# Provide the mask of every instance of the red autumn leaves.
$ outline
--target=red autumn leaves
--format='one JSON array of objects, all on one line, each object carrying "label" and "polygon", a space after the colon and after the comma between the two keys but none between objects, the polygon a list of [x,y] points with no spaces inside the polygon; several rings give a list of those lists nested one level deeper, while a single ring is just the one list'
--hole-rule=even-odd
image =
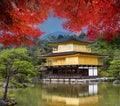
[{"label": "red autumn leaves", "polygon": [[[28,3],[27,0],[2,0],[0,3],[0,36],[0,43],[4,44],[5,46],[9,45],[10,46],[19,46],[23,44],[28,45],[30,45],[35,42],[33,42],[34,38],[38,38],[43,32],[41,32],[39,28],[36,27],[36,26],[44,21],[47,17],[47,12],[44,11],[47,11],[43,8],[44,10],[40,12],[40,11],[36,9],[37,2],[33,2],[33,0],[30,0]],[[41,5],[44,5],[44,1],[43,4],[41,1]],[[38,7],[38,9],[42,9]]]},{"label": "red autumn leaves", "polygon": [[[71,31],[79,31],[83,28],[81,27],[87,26],[88,28],[87,36],[91,39],[96,39],[100,37],[102,37],[106,40],[108,41],[113,39],[116,35],[120,33],[120,1],[118,0],[59,0],[59,3],[57,0],[53,0],[56,1],[54,5],[56,4],[57,5],[53,7],[55,12],[56,17],[57,16],[60,16],[68,19],[69,20],[65,23],[64,23],[63,27]],[[59,12],[62,11],[64,12]]]},{"label": "red autumn leaves", "polygon": [[43,23],[45,19],[49,16],[50,12],[48,11],[52,10],[54,11],[54,15],[62,18],[66,18],[67,22],[63,24],[63,27],[71,31],[76,31],[80,32],[82,28],[83,27],[87,26],[88,28],[87,36],[91,39],[96,39],[100,37],[104,37],[107,41],[114,39],[114,38],[120,31],[120,1],[118,0],[28,0],[30,1],[24,0],[1,0],[0,5],[0,33],[0,43],[4,44],[5,45],[16,45],[18,46],[24,43],[25,44],[29,45],[33,43],[33,39],[38,37],[43,33],[39,30],[41,29],[36,28],[36,25]]}]

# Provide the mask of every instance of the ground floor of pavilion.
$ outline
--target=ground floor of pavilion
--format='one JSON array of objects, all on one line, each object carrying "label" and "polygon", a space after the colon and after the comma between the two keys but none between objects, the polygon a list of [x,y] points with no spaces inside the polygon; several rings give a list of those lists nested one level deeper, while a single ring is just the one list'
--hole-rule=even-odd
[{"label": "ground floor of pavilion", "polygon": [[[39,71],[41,72],[41,78],[48,79],[79,79],[90,78],[94,78],[98,77],[98,67],[100,66],[88,65],[66,65],[62,66],[44,66],[44,70]],[[42,74],[43,73],[45,74]]]}]

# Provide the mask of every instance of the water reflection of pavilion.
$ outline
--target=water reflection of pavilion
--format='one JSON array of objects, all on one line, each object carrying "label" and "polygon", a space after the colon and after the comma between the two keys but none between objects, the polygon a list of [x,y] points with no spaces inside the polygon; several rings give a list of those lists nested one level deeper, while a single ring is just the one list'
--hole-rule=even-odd
[{"label": "water reflection of pavilion", "polygon": [[44,89],[45,89],[43,93],[42,98],[47,101],[46,104],[47,102],[47,106],[96,106],[96,104],[98,101],[98,86],[97,84],[83,85],[65,85],[49,84],[51,85],[46,86],[48,85],[44,85]]}]

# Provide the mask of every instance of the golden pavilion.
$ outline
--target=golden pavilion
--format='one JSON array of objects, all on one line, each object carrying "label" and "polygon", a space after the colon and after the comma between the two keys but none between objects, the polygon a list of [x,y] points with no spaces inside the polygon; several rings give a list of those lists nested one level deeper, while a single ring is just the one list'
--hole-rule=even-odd
[{"label": "golden pavilion", "polygon": [[45,69],[44,67],[46,73],[45,77],[48,78],[54,79],[55,78],[69,78],[67,79],[74,78],[79,78],[77,79],[88,77],[97,77],[98,75],[98,67],[102,65],[104,63],[100,62],[101,58],[103,58],[106,56],[101,54],[93,53],[92,54],[91,49],[88,45],[92,43],[91,41],[87,41],[79,38],[80,37],[74,36],[70,36],[68,37],[62,38],[58,40],[56,40],[52,43],[53,47],[54,45],[52,53],[46,54],[42,56],[42,57],[46,59],[46,63],[44,65]]}]

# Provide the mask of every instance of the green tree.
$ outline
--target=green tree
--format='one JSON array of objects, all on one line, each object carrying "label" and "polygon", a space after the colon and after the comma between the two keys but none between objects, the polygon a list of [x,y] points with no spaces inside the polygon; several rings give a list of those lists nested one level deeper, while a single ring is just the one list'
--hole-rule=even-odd
[{"label": "green tree", "polygon": [[[99,39],[99,40],[95,42],[91,45],[89,46],[91,47],[93,52],[101,54],[108,55],[102,60],[104,64],[101,68],[102,71],[100,71],[100,75],[101,74],[104,76],[108,76],[110,74],[111,77],[113,75],[115,78],[115,75],[111,73],[113,72],[111,71],[108,73],[107,69],[108,71],[109,69],[112,70],[111,68],[112,66],[110,65],[115,64],[113,63],[119,60],[120,60],[120,54],[119,56],[120,52],[120,44],[119,46],[120,42],[120,36],[119,35],[112,41],[107,42],[103,39]],[[115,74],[117,72],[113,70]]]},{"label": "green tree", "polygon": [[108,70],[109,66],[110,66],[110,62],[114,59],[116,59],[120,57],[119,55],[120,51],[120,44],[119,46],[120,42],[120,36],[118,35],[113,41],[107,42],[103,39],[102,38],[95,42],[91,45],[89,46],[91,47],[93,52],[101,54],[107,55],[104,59],[104,61],[103,59],[104,64],[102,68],[102,70]]},{"label": "green tree", "polygon": [[[3,78],[4,76],[5,80],[6,78],[5,89],[2,99],[5,100],[7,99],[7,93],[10,80],[11,78],[12,80],[15,76],[19,75],[19,77],[23,75],[25,75],[27,77],[31,75],[35,75],[34,67],[29,60],[32,58],[29,55],[28,57],[27,50],[28,49],[22,48],[18,48],[16,49],[7,49],[0,52],[0,72]],[[16,81],[18,81],[17,78]]]},{"label": "green tree", "polygon": [[79,38],[84,40],[86,36],[85,32],[82,32],[79,36]]},{"label": "green tree", "polygon": [[37,57],[41,56],[39,55],[46,54],[52,52],[52,45],[50,45],[48,41],[36,39],[36,44],[31,46],[27,47],[29,55],[33,57],[32,59],[32,63],[37,66],[38,65],[40,65],[45,62],[45,60]]},{"label": "green tree", "polygon": [[[108,70],[108,68],[110,64],[110,63],[113,59],[114,56],[113,51],[115,48],[112,48],[112,45],[110,43],[106,42],[102,39],[99,39],[99,40],[95,42],[91,45],[89,46],[92,48],[92,52],[94,52],[99,54],[108,55],[103,59],[102,60],[104,64],[101,68],[102,68],[103,72],[104,71]],[[100,59],[100,61],[101,61],[101,60]]]},{"label": "green tree", "polygon": [[111,76],[117,79],[120,79],[120,60],[113,60],[113,62],[112,60],[109,68],[108,71],[110,75]]}]

